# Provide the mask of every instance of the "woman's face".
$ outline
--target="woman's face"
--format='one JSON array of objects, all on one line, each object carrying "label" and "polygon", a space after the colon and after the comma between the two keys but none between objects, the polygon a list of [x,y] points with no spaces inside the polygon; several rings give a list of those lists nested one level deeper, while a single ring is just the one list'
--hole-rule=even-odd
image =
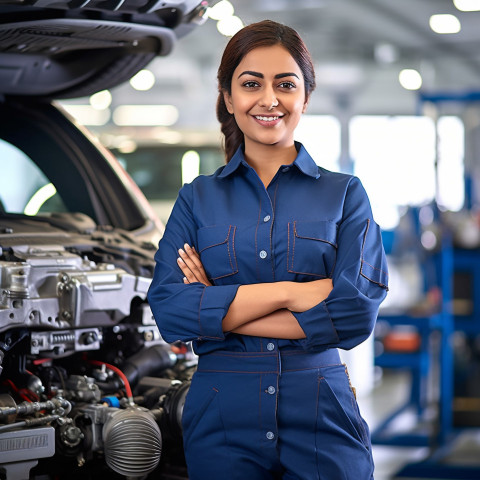
[{"label": "woman's face", "polygon": [[246,149],[255,144],[276,145],[284,147],[292,145],[294,131],[307,105],[303,75],[300,68],[294,59],[286,49],[280,45],[255,48],[245,56],[234,71],[231,84],[231,95],[224,91],[225,102],[229,113],[234,114],[237,124],[244,134]]}]

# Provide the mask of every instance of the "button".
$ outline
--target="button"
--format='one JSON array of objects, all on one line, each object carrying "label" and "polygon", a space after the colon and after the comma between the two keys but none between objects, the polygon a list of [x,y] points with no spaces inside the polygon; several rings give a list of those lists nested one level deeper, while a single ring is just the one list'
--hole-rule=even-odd
[{"label": "button", "polygon": [[282,169],[283,174],[284,173],[289,171],[290,167],[285,167],[283,168]]},{"label": "button", "polygon": [[267,350],[271,351],[275,349],[275,347],[274,343],[270,343],[272,342],[268,343],[266,347],[267,349]]},{"label": "button", "polygon": [[274,439],[275,436],[273,432],[270,431],[266,433],[266,435],[267,439],[271,440]]},{"label": "button", "polygon": [[270,215],[266,215],[263,220],[264,222],[268,222],[271,218],[271,217]]},{"label": "button", "polygon": [[267,252],[265,250],[261,250],[263,251],[260,251],[259,255],[261,259],[265,259],[267,256]]},{"label": "button", "polygon": [[272,395],[275,394],[276,389],[274,388],[276,387],[270,386],[267,388],[267,392]]}]

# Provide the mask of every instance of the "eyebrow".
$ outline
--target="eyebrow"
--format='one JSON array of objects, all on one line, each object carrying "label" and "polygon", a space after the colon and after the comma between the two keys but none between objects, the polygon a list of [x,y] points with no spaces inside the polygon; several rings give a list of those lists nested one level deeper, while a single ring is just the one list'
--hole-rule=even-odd
[{"label": "eyebrow", "polygon": [[[259,78],[264,78],[264,75],[261,73],[253,71],[244,71],[237,77],[239,78],[244,75],[250,75]],[[293,76],[297,78],[299,78],[297,74],[292,72],[285,72],[287,73],[282,73],[275,75],[274,79],[278,79],[286,77]]]}]

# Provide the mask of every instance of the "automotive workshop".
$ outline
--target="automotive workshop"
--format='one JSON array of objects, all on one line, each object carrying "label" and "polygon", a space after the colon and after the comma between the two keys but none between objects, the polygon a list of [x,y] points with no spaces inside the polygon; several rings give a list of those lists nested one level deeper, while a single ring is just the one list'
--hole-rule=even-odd
[{"label": "automotive workshop", "polygon": [[[340,238],[344,216],[323,221],[318,233],[313,221],[285,220],[285,239],[274,239],[283,226],[280,173],[290,170],[283,163],[272,183],[259,182],[271,212],[256,210],[252,227],[236,226],[233,206],[207,223],[192,199],[203,187],[205,196],[215,197],[206,212],[224,203],[222,191],[208,186],[201,178],[233,183],[240,171],[254,170],[249,146],[266,141],[252,129],[273,132],[288,124],[292,78],[300,75],[281,71],[272,84],[281,85],[268,109],[260,110],[258,102],[248,114],[257,124],[242,128],[233,75],[229,91],[218,87],[217,73],[229,41],[241,28],[268,19],[295,29],[312,55],[316,86],[306,102],[293,136],[316,162],[314,178],[359,179],[368,196],[372,215],[361,248],[362,277],[387,290],[386,269],[367,263],[368,238],[380,252],[382,242],[388,267],[388,293],[369,332],[355,343],[342,342],[334,299],[321,297],[334,328],[350,388],[349,406],[338,400],[339,422],[373,460],[375,480],[480,479],[480,0],[0,0],[0,480],[213,479],[213,475],[187,469],[184,402],[208,394],[188,428],[189,445],[211,431],[196,427],[201,421],[210,422],[223,387],[191,386],[202,357],[209,357],[222,337],[223,350],[249,350],[258,337],[262,357],[277,359],[288,373],[287,351],[336,351],[335,341],[313,343],[299,316],[285,303],[251,318],[284,311],[304,331],[303,337],[240,334],[242,327],[221,330],[220,300],[201,293],[200,307],[190,314],[201,333],[163,335],[157,312],[177,309],[181,319],[184,300],[169,284],[162,291],[148,292],[165,260],[158,248],[190,209],[198,227],[198,257],[208,280],[190,279],[176,263],[173,267],[180,290],[227,291],[233,284],[267,283],[262,265],[271,264],[274,282],[303,284],[323,277],[297,265],[312,241],[337,253],[337,268],[344,264]],[[291,474],[280,454],[286,443],[280,425],[263,429],[265,450],[278,438],[279,463],[275,475],[253,474],[236,466],[223,479],[372,480],[348,473],[323,473],[321,455],[317,457],[318,476]],[[229,114],[233,112],[246,143],[237,171],[227,170],[217,109],[222,97]],[[276,414],[281,411],[285,379],[258,388],[263,412],[271,400]],[[243,100],[268,87],[268,73],[259,73],[246,62]],[[258,280],[248,280],[246,236],[250,234]],[[335,260],[322,281],[333,278],[333,293],[342,288],[343,276],[335,277]],[[222,265],[212,275],[208,255],[217,262],[225,251],[226,274]],[[302,209],[315,213],[324,210],[312,195]],[[170,307],[154,310],[154,301],[169,292]],[[329,254],[310,255],[305,262],[327,264]],[[238,60],[241,64],[273,43],[254,48]],[[220,337],[206,321],[220,314]],[[241,386],[229,395],[247,405]],[[265,231],[271,250],[260,245]],[[248,210],[248,188],[240,202]],[[323,408],[319,382],[317,413]],[[377,241],[368,228],[380,227]],[[314,453],[325,448],[321,442],[312,446]],[[332,387],[332,403],[341,395]],[[225,441],[235,451],[227,430]]]}]

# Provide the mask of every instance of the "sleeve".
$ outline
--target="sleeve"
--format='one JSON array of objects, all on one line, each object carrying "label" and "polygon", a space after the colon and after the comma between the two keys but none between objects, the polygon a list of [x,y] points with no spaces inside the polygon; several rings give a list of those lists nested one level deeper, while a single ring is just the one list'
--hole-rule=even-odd
[{"label": "sleeve", "polygon": [[338,228],[336,262],[332,277],[333,288],[327,299],[311,309],[294,315],[307,336],[302,342],[304,349],[324,348],[326,346],[350,349],[364,341],[372,333],[378,313],[378,308],[388,292],[388,269],[379,226],[374,221],[367,195],[359,179],[352,176],[345,196],[342,220]]},{"label": "sleeve", "polygon": [[155,255],[156,264],[153,278],[148,293],[148,300],[162,337],[169,343],[179,340],[184,341],[190,341],[196,339],[220,341],[225,338],[222,328],[222,321],[227,312],[229,307],[235,296],[239,285],[213,286],[207,287],[200,283],[183,284],[183,275],[177,264],[178,251],[186,242],[191,245],[195,245],[197,229],[192,212],[193,193],[192,184],[187,184],[180,190],[179,195],[166,226],[165,231]]}]

